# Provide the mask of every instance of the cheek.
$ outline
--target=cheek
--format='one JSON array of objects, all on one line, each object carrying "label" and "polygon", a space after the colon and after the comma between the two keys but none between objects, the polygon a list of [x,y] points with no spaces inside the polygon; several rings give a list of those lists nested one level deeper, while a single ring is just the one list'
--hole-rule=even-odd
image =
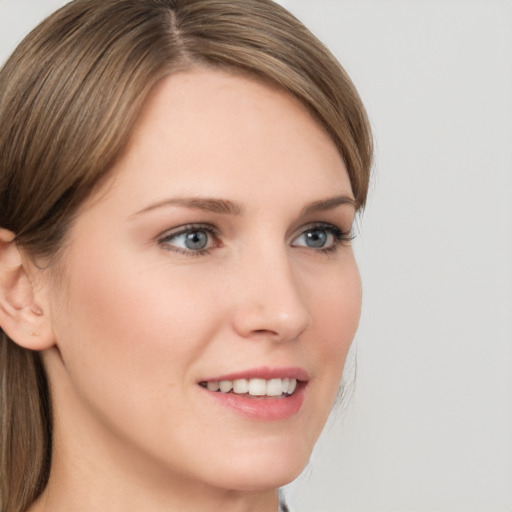
[{"label": "cheek", "polygon": [[311,357],[316,358],[318,365],[322,370],[322,381],[329,410],[337,394],[346,358],[357,329],[359,322],[361,310],[362,292],[360,276],[353,256],[350,262],[334,276],[329,281],[330,285],[325,287],[324,293],[319,294],[314,303],[313,316],[315,335],[312,341],[312,352]]},{"label": "cheek", "polygon": [[313,317],[318,328],[324,333],[322,337],[325,341],[322,351],[325,357],[337,360],[344,358],[355,335],[359,322],[361,310],[362,294],[361,280],[355,260],[351,254],[350,259],[342,269],[329,280],[329,285],[324,287],[324,292],[318,293],[318,300],[314,301],[314,313]]},{"label": "cheek", "polygon": [[[200,294],[176,275],[167,281],[170,272],[149,262],[143,268],[127,256],[110,261],[90,250],[87,258],[75,258],[70,270],[63,314],[59,315],[56,330],[57,340],[69,378],[77,392],[88,404],[112,414],[143,418],[165,408],[165,404],[158,402],[167,391],[174,390],[179,394],[181,388],[191,379],[190,372],[198,355],[216,327],[215,316],[208,294]],[[166,400],[174,407],[182,407],[181,403],[171,403],[174,393],[169,393]],[[205,321],[197,322],[198,317]]]}]

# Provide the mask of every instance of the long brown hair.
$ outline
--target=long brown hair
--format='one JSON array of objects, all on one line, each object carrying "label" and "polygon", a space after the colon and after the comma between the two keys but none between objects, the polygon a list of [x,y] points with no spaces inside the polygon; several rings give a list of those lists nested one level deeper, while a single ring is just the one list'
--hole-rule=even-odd
[{"label": "long brown hair", "polygon": [[[30,33],[18,47],[0,72],[0,227],[16,233],[16,243],[26,255],[52,262],[65,247],[66,234],[80,205],[102,181],[126,145],[132,128],[149,93],[162,78],[179,70],[195,66],[218,67],[250,75],[284,89],[303,103],[333,138],[347,167],[354,195],[360,208],[365,204],[372,156],[372,138],[365,110],[350,79],[331,53],[298,21],[284,9],[270,0],[75,0],[56,12]],[[47,484],[51,460],[51,401],[44,369],[39,353],[21,348],[0,329],[0,509],[4,512],[22,512],[35,500]]]}]

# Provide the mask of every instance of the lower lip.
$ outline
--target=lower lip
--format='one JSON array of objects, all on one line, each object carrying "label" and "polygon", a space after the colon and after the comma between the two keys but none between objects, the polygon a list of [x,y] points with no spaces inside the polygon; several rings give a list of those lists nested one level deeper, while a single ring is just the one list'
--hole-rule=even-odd
[{"label": "lower lip", "polygon": [[229,393],[215,392],[201,387],[201,389],[220,404],[233,410],[241,415],[254,420],[273,421],[284,420],[290,418],[298,413],[303,405],[305,393],[306,382],[299,382],[297,388],[293,394],[287,397],[252,397],[245,395],[238,395],[234,393]]}]

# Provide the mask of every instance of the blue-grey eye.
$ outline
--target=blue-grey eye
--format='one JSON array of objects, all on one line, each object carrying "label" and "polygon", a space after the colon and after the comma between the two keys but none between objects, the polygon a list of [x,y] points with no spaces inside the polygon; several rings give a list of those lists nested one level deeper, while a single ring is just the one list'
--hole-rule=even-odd
[{"label": "blue-grey eye", "polygon": [[206,228],[192,228],[184,229],[177,233],[167,235],[160,240],[163,245],[170,249],[173,248],[179,252],[200,252],[208,249],[212,242],[212,238],[213,234]]},{"label": "blue-grey eye", "polygon": [[194,250],[202,250],[207,246],[208,242],[208,234],[203,231],[197,231],[184,234],[184,244],[187,249]]},{"label": "blue-grey eye", "polygon": [[297,247],[304,247],[313,249],[326,250],[335,249],[343,240],[348,238],[340,229],[333,225],[313,226],[305,230],[292,241],[292,246]]},{"label": "blue-grey eye", "polygon": [[324,247],[327,242],[328,238],[328,234],[325,229],[316,229],[308,231],[304,234],[305,240],[305,244],[309,247],[316,248],[320,248]]}]

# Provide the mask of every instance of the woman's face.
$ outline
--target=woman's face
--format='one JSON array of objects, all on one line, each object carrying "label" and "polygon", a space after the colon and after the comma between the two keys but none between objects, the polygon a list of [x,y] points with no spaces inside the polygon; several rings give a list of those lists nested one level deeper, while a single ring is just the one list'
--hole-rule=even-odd
[{"label": "woman's face", "polygon": [[50,313],[56,345],[44,355],[50,377],[55,407],[56,457],[86,452],[87,463],[123,472],[239,490],[271,489],[292,480],[304,468],[335,399],[346,355],[358,324],[361,298],[360,278],[348,239],[355,212],[349,177],[334,143],[300,103],[282,92],[251,79],[211,70],[197,70],[173,75],[158,86],[144,110],[125,155],[118,161],[108,182],[80,210],[61,263],[64,274],[53,287]]}]

